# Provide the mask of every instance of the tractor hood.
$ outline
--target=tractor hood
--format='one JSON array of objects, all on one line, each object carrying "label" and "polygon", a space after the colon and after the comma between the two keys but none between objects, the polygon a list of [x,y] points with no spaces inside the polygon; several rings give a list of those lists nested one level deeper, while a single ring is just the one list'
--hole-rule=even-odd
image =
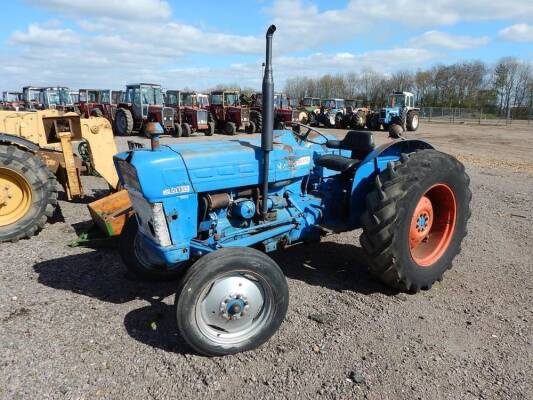
[{"label": "tractor hood", "polygon": [[[193,142],[168,145],[163,145],[156,151],[144,149],[120,153],[115,156],[115,163],[122,182],[126,188],[139,191],[151,202],[160,201],[169,196],[198,192],[213,191],[261,184],[261,168],[263,156],[260,137],[251,138],[237,138],[223,141],[197,140]],[[274,148],[270,155],[270,166],[269,181],[274,182],[307,176],[313,166],[313,148],[298,144],[290,131],[274,131]]]}]

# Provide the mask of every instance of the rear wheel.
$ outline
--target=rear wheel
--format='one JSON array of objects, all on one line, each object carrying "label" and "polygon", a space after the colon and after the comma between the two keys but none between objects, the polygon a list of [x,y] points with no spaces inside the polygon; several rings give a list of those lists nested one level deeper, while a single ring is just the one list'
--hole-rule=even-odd
[{"label": "rear wheel", "polygon": [[408,131],[415,131],[418,129],[419,123],[419,115],[417,111],[410,111],[407,115],[406,122],[406,126]]},{"label": "rear wheel", "polygon": [[182,135],[183,137],[187,137],[191,136],[192,132],[192,131],[191,127],[189,123],[188,123],[185,122],[181,124],[182,131]]},{"label": "rear wheel", "polygon": [[376,178],[376,186],[368,195],[366,201],[367,209],[361,218],[364,231],[361,237],[361,243],[370,260],[370,270],[372,274],[388,285],[406,291],[415,292],[421,289],[429,289],[436,280],[441,280],[445,271],[450,268],[453,260],[460,251],[461,242],[467,233],[467,222],[471,214],[470,208],[471,194],[469,187],[469,178],[460,162],[449,155],[433,150],[421,150],[409,155],[402,155],[401,161],[389,164],[388,168]]},{"label": "rear wheel", "polygon": [[57,205],[57,182],[55,177],[41,159],[36,155],[12,145],[0,145],[0,242],[15,241],[33,236],[43,228],[48,218],[52,216]]},{"label": "rear wheel", "polygon": [[190,267],[183,279],[176,297],[176,309],[177,325],[182,336],[193,349],[200,353],[211,356],[219,356],[251,350],[266,342],[279,328],[287,312],[289,297],[287,282],[280,268],[270,257],[252,248],[227,248],[218,250],[203,257]]},{"label": "rear wheel", "polygon": [[367,117],[367,125],[368,129],[374,131],[379,130],[380,127],[379,116],[377,113],[374,113]]},{"label": "rear wheel", "polygon": [[116,112],[114,122],[114,126],[113,124],[115,134],[119,136],[128,136],[132,134],[134,124],[132,115],[129,109],[119,108]]},{"label": "rear wheel", "polygon": [[262,132],[262,113],[256,110],[251,110],[250,113],[250,120],[254,122],[255,124],[255,131],[258,132]]},{"label": "rear wheel", "polygon": [[146,280],[165,280],[172,279],[182,274],[185,269],[184,264],[178,264],[171,268],[161,264],[156,260],[152,260],[143,249],[137,219],[133,214],[126,222],[120,236],[119,250],[122,260],[128,271],[137,277]]},{"label": "rear wheel", "polygon": [[226,134],[231,135],[235,135],[236,133],[236,127],[235,123],[231,122],[232,121],[227,121],[224,126],[224,130]]}]

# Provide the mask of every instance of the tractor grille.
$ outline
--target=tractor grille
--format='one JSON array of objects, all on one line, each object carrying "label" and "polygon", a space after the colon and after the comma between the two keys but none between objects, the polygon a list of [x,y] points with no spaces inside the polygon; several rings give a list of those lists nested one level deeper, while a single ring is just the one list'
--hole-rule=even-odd
[{"label": "tractor grille", "polygon": [[208,120],[208,114],[207,110],[198,110],[197,113],[197,123],[200,124],[207,124]]},{"label": "tractor grille", "polygon": [[250,110],[247,108],[242,108],[241,111],[241,122],[249,122],[250,120]]},{"label": "tractor grille", "polygon": [[164,127],[167,128],[173,128],[174,124],[174,111],[172,108],[168,107],[163,107],[162,112],[162,122]]}]

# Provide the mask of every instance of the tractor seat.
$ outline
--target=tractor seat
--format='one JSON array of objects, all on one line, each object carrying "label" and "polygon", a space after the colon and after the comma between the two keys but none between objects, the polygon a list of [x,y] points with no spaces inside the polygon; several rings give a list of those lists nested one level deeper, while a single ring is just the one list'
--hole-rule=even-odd
[{"label": "tractor seat", "polygon": [[367,155],[374,150],[375,146],[373,139],[372,133],[368,131],[349,131],[342,140],[327,140],[326,147],[334,149],[348,150],[352,152],[350,158],[339,155],[335,155],[329,154],[321,156],[315,163],[317,165],[325,168],[343,173],[347,173],[352,172]]},{"label": "tractor seat", "polygon": [[349,173],[354,171],[354,170],[360,162],[360,160],[350,158],[338,155],[327,154],[322,156],[316,160],[315,164],[325,168],[343,173]]}]

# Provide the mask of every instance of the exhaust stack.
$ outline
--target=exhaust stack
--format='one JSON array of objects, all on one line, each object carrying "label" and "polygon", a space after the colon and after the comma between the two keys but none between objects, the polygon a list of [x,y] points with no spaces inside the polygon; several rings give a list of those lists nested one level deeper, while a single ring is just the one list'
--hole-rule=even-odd
[{"label": "exhaust stack", "polygon": [[265,220],[268,210],[269,164],[269,154],[273,147],[273,138],[274,96],[274,83],[272,69],[272,41],[273,35],[276,30],[276,25],[271,25],[268,29],[266,35],[266,53],[265,66],[262,87],[262,97],[263,105],[262,114],[263,128],[261,140],[261,148],[263,152],[263,184],[262,193],[263,197],[262,206],[262,216]]}]

